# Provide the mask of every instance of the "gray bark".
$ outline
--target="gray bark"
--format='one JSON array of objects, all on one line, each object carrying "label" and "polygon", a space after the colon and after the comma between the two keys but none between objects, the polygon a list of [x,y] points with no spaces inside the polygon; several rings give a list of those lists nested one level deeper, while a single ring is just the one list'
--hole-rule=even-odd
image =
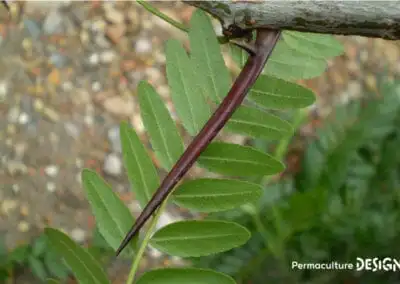
[{"label": "gray bark", "polygon": [[235,28],[243,29],[266,28],[283,29],[307,32],[349,35],[355,35],[396,40],[400,40],[400,1],[342,1],[336,0],[326,1],[287,1],[283,0],[279,1],[274,0],[256,1],[184,1],[184,2],[202,9],[219,19],[222,25],[224,30]]}]

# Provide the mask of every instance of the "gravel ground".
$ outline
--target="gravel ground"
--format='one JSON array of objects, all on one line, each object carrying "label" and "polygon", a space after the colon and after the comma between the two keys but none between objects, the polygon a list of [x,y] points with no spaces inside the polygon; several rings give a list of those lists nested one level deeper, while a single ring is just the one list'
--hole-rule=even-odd
[{"label": "gravel ground", "polygon": [[[27,242],[47,226],[60,228],[71,235],[76,241],[83,243],[90,239],[94,221],[81,187],[80,172],[84,167],[93,169],[102,174],[136,215],[139,210],[130,190],[122,168],[117,124],[124,119],[130,121],[143,136],[143,129],[135,99],[136,87],[140,80],[150,80],[171,108],[164,72],[165,57],[163,50],[163,41],[168,38],[184,39],[186,35],[151,15],[134,2],[102,3],[98,1],[76,2],[60,2],[17,2],[11,4],[13,15],[11,20],[1,11],[0,20],[0,233],[5,234],[8,248]],[[365,89],[374,90],[376,83],[375,74],[382,74],[386,69],[392,77],[400,76],[400,43],[354,37],[340,37],[346,48],[346,54],[331,62],[325,75],[317,79],[301,82],[314,90],[320,98],[319,109],[322,114],[326,113],[334,101],[345,101],[352,97],[360,96]],[[168,14],[184,22],[189,20],[192,9],[178,2],[159,3],[155,4]],[[164,215],[164,223],[179,217],[180,212],[172,210],[172,214]],[[166,260],[155,252],[148,257],[161,263]],[[143,266],[154,265],[150,260],[144,262]]]}]

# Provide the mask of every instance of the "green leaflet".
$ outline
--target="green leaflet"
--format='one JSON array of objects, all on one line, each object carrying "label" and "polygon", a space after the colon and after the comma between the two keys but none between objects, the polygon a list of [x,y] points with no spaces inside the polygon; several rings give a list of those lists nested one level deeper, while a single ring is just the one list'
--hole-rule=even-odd
[{"label": "green leaflet", "polygon": [[120,132],[123,154],[123,159],[124,163],[130,183],[142,208],[147,204],[155,190],[158,188],[159,180],[157,172],[147,152],[136,133],[134,129],[130,127],[127,123],[123,122],[120,127]]},{"label": "green leaflet", "polygon": [[248,230],[240,225],[232,222],[218,221],[194,221],[183,221],[170,224],[162,228],[155,233],[150,242],[152,246],[166,253],[182,257],[197,257],[226,251],[238,246],[242,245],[250,238],[250,234]]},{"label": "green leaflet", "polygon": [[210,144],[207,148],[201,155],[198,160],[199,164],[211,171],[223,174],[235,176],[260,176],[276,174],[284,170],[284,166],[282,163],[271,156],[265,153],[250,147],[233,144],[219,142],[215,142]]},{"label": "green leaflet", "polygon": [[241,106],[233,115],[224,128],[225,129],[232,132],[237,133],[248,135],[248,136],[257,138],[274,139],[278,139],[286,136],[291,134],[293,130],[292,126],[286,121],[272,114],[266,112],[262,110],[250,107],[245,106]]},{"label": "green leaflet", "polygon": [[[97,173],[87,169],[84,169],[82,173],[82,180],[85,193],[91,207],[91,210],[95,216],[97,226],[101,234],[107,242],[113,249],[117,249],[121,241],[129,230],[132,223],[133,223],[133,219],[128,209],[111,188]],[[133,253],[132,247],[127,248],[127,252]]]},{"label": "green leaflet", "polygon": [[307,79],[313,78],[319,76],[324,72],[326,67],[326,63],[324,59],[318,59],[308,54],[303,53],[291,48],[284,40],[280,40],[277,44],[275,49],[272,54],[263,72],[264,74],[288,80]]},{"label": "green leaflet", "polygon": [[[323,73],[326,67],[326,63],[324,59],[316,58],[310,54],[304,53],[290,47],[282,38],[277,44],[263,71],[263,74],[272,76],[291,81],[299,79],[307,79],[315,77]],[[248,56],[245,52],[237,47],[231,45],[231,55],[240,68],[244,66]]]},{"label": "green leaflet", "polygon": [[166,44],[166,70],[168,81],[171,91],[171,97],[178,115],[187,131],[192,135],[194,135],[198,133],[210,115],[210,110],[203,95],[201,86],[202,80],[198,79],[199,74],[195,73],[195,69],[185,50],[182,46],[181,43],[175,40],[168,40]]},{"label": "green leaflet", "polygon": [[261,196],[262,188],[257,184],[244,181],[224,179],[195,179],[183,183],[174,191],[174,201],[181,206],[200,212],[212,212],[229,210],[244,204],[254,202]]},{"label": "green leaflet", "polygon": [[211,270],[207,269],[191,268],[165,268],[163,269],[157,269],[147,272],[138,280],[137,284],[176,284],[180,283],[201,284],[235,284],[235,281],[229,276],[225,274]]},{"label": "green leaflet", "polygon": [[297,84],[280,79],[265,75],[261,75],[255,83],[248,96],[250,100],[265,108],[272,109],[304,108],[314,103],[315,97],[311,90]]},{"label": "green leaflet", "polygon": [[59,284],[60,282],[58,280],[52,279],[47,279],[46,282],[48,284]]},{"label": "green leaflet", "polygon": [[139,85],[138,89],[141,114],[144,125],[149,135],[152,146],[156,156],[165,170],[170,170],[171,168],[178,159],[185,149],[177,128],[161,98],[150,84],[142,80]]},{"label": "green leaflet", "polygon": [[196,67],[196,77],[198,78],[205,95],[210,97],[215,102],[221,102],[229,90],[231,81],[230,75],[221,53],[220,46],[218,42],[211,22],[208,16],[202,10],[196,10],[193,15],[190,22],[191,27],[189,33],[191,56],[191,61]]},{"label": "green leaflet", "polygon": [[70,267],[79,283],[84,284],[108,284],[110,283],[103,269],[96,259],[83,248],[79,246],[65,234],[58,230],[49,228],[45,228],[45,232],[48,237],[51,244],[57,252],[62,256],[69,267]]},{"label": "green leaflet", "polygon": [[292,48],[316,58],[328,59],[339,55],[343,53],[344,51],[343,45],[331,35],[298,32],[290,31],[283,32],[283,37],[286,43]]}]

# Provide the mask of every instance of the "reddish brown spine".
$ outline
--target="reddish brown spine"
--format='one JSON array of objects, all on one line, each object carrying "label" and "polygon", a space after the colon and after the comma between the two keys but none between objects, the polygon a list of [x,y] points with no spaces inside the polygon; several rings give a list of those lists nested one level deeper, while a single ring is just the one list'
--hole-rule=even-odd
[{"label": "reddish brown spine", "polygon": [[122,242],[116,253],[118,256],[129,242],[139,231],[146,222],[165,199],[202,153],[227,122],[234,112],[241,104],[249,90],[252,86],[262,71],[280,36],[280,31],[276,30],[258,29],[254,47],[254,53],[250,53],[248,60],[235,81],[228,94],[199,133],[193,140],[180,158],[164,179],[159,187],[136,221],[135,223]]}]

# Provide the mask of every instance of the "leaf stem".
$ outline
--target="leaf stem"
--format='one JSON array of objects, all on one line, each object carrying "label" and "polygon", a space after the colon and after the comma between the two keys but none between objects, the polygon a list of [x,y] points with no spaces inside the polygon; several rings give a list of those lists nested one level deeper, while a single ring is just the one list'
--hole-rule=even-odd
[{"label": "leaf stem", "polygon": [[189,30],[186,26],[179,22],[175,20],[163,13],[158,9],[153,6],[146,1],[140,0],[135,1],[148,11],[158,17],[162,19],[178,29],[182,31],[187,33]]},{"label": "leaf stem", "polygon": [[141,260],[146,248],[149,241],[152,235],[152,232],[156,225],[160,217],[162,212],[163,212],[168,201],[168,197],[161,205],[157,212],[152,219],[150,223],[150,225],[146,232],[145,236],[143,240],[140,244],[138,251],[135,257],[134,258],[128,277],[126,284],[133,284],[134,279],[138,269],[140,261]]}]

